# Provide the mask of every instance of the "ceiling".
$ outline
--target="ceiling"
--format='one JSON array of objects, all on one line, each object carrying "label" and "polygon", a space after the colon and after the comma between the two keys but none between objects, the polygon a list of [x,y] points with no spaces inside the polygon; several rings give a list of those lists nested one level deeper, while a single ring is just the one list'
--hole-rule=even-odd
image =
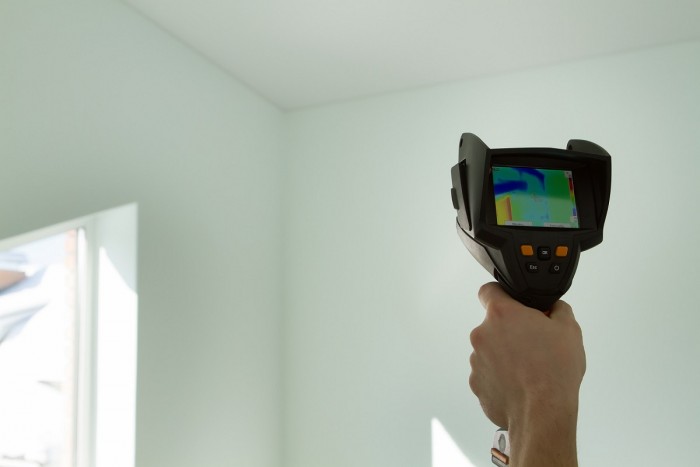
[{"label": "ceiling", "polygon": [[283,109],[294,109],[493,74],[685,41],[700,39],[700,0],[400,0],[124,0],[163,28],[210,59],[246,85]]}]

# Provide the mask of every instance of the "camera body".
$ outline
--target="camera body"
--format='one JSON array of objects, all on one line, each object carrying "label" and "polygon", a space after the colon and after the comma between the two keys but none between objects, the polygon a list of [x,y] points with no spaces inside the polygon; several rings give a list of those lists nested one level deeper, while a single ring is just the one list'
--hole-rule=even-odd
[{"label": "camera body", "polygon": [[604,149],[592,142],[581,140],[569,140],[566,149],[542,148],[519,148],[491,149],[474,134],[464,133],[460,141],[458,164],[451,168],[453,206],[457,211],[457,233],[469,251],[494,277],[511,296],[527,306],[546,311],[570,288],[578,263],[580,253],[601,243],[609,203],[611,179],[611,157]]}]

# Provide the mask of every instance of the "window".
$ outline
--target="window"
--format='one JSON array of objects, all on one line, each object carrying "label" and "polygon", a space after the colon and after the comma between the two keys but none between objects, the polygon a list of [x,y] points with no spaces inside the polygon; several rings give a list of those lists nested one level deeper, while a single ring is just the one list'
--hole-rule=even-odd
[{"label": "window", "polygon": [[77,364],[77,307],[78,237],[83,231],[72,230],[20,246],[8,251],[0,252],[0,415],[0,465],[61,467],[73,465],[76,425],[75,421]]},{"label": "window", "polygon": [[130,205],[0,241],[0,467],[133,467],[134,445],[136,355],[136,205]]}]

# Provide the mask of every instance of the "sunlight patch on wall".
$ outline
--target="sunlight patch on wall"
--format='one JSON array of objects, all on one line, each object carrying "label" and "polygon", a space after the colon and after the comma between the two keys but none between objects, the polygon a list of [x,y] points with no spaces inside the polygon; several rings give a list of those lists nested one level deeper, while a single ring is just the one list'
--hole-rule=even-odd
[{"label": "sunlight patch on wall", "polygon": [[97,371],[97,428],[99,435],[96,441],[96,456],[98,465],[105,467],[134,465],[134,445],[133,428],[135,424],[137,340],[137,295],[128,285],[104,248],[99,249],[99,276],[100,280],[99,303]]},{"label": "sunlight patch on wall", "polygon": [[432,467],[476,467],[464,454],[438,419],[434,418],[431,421],[431,433],[432,439],[431,443],[432,449]]}]

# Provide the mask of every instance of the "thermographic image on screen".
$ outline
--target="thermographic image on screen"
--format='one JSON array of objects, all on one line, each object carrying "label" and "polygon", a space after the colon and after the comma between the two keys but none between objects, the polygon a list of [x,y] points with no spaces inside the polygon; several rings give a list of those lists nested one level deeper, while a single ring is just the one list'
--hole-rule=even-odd
[{"label": "thermographic image on screen", "polygon": [[545,227],[554,228],[579,228],[579,224],[574,192],[572,171],[555,169],[540,169],[520,167],[506,167],[494,166],[492,168],[497,224],[507,226]]}]

